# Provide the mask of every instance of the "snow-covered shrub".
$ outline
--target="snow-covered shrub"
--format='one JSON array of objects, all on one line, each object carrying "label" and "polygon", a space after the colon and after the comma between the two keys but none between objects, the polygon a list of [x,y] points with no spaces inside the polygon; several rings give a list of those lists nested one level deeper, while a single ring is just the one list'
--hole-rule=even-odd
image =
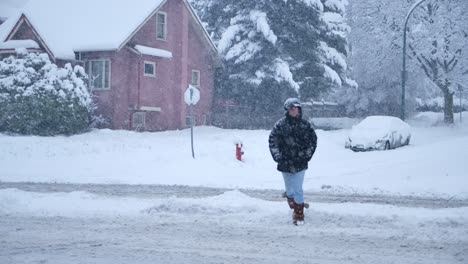
[{"label": "snow-covered shrub", "polygon": [[88,128],[91,122],[93,107],[92,99],[87,87],[85,70],[80,66],[72,67],[70,63],[61,68],[51,62],[46,54],[29,53],[25,50],[17,49],[17,56],[11,56],[0,61],[0,132],[7,132],[48,136],[59,134],[72,134],[80,132]]}]

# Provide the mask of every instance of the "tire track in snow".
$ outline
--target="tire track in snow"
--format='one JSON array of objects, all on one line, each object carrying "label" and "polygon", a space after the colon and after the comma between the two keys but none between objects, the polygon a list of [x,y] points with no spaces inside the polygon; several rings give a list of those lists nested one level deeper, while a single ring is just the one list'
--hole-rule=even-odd
[{"label": "tire track in snow", "polygon": [[[136,185],[114,184],[85,184],[51,183],[11,182],[0,182],[0,189],[14,188],[30,192],[43,192],[47,193],[60,192],[84,191],[100,195],[109,196],[128,197],[161,198],[174,196],[178,197],[191,198],[206,197],[218,195],[234,189],[222,188],[196,187],[177,185]],[[457,199],[436,197],[400,196],[374,195],[363,195],[355,194],[351,195],[343,194],[335,194],[316,192],[306,192],[304,194],[306,201],[312,203],[316,202],[325,203],[357,203],[380,204],[391,205],[405,207],[419,207],[436,209],[439,208],[455,208],[468,206],[468,199]],[[282,190],[260,189],[238,189],[242,192],[252,197],[270,201],[282,201]]]}]

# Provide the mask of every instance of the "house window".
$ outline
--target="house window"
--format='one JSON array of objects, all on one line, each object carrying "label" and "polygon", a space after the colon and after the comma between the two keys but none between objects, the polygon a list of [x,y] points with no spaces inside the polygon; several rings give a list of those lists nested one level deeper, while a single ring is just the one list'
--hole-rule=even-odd
[{"label": "house window", "polygon": [[207,115],[202,115],[200,118],[200,125],[207,125]]},{"label": "house window", "polygon": [[75,56],[75,60],[80,61],[81,61],[81,52],[74,52]]},{"label": "house window", "polygon": [[156,75],[156,64],[155,62],[151,62],[145,61],[144,64],[144,76],[155,77]]},{"label": "house window", "polygon": [[157,39],[166,40],[167,30],[167,14],[163,12],[158,12],[157,15]]},{"label": "house window", "polygon": [[89,79],[89,85],[91,89],[96,90],[103,90],[110,89],[110,60],[90,60],[85,63],[85,69]]},{"label": "house window", "polygon": [[192,78],[191,85],[196,87],[200,87],[200,71],[198,70],[192,70]]},{"label": "house window", "polygon": [[146,114],[145,112],[134,112],[132,116],[132,125],[133,129],[140,130],[144,129],[145,128],[145,124]]}]

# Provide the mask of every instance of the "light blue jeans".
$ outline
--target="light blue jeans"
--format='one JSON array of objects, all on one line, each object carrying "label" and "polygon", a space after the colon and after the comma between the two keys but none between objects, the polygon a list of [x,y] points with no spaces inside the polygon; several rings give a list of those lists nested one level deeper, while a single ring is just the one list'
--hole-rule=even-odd
[{"label": "light blue jeans", "polygon": [[295,173],[290,173],[282,172],[285,184],[286,193],[289,198],[293,198],[296,203],[299,204],[303,204],[304,202],[303,191],[303,186],[305,171],[307,170],[303,170]]}]

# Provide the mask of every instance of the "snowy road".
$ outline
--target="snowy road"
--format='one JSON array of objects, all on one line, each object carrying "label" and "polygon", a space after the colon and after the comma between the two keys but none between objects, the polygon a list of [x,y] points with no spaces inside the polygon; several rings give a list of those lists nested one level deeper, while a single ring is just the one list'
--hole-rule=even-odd
[{"label": "snowy road", "polygon": [[[313,200],[320,195],[309,194],[313,202],[312,208],[306,211],[306,225],[301,227],[291,225],[286,204],[274,190],[246,191],[247,195],[240,191],[176,186],[70,185],[0,183],[0,263],[156,263],[426,263],[468,263],[468,210],[465,204],[455,204],[445,200],[452,208],[442,208],[441,203],[435,208],[420,208],[407,198],[402,198],[407,206],[386,205],[372,202],[358,203],[355,197],[330,198],[328,202]],[[383,197],[373,197],[379,201],[385,201]]]},{"label": "snowy road", "polygon": [[[306,226],[298,228],[274,219],[263,219],[256,222],[238,222],[236,218],[229,218],[223,215],[194,217],[169,217],[165,219],[144,217],[134,218],[99,219],[26,217],[10,217],[2,215],[0,219],[1,246],[0,263],[114,263],[282,263],[445,263],[465,263],[468,259],[468,241],[461,242],[441,237],[433,237],[431,228],[422,227],[418,230],[375,222],[350,220],[319,217],[311,220]],[[440,232],[450,231],[451,228],[441,228]]]}]

